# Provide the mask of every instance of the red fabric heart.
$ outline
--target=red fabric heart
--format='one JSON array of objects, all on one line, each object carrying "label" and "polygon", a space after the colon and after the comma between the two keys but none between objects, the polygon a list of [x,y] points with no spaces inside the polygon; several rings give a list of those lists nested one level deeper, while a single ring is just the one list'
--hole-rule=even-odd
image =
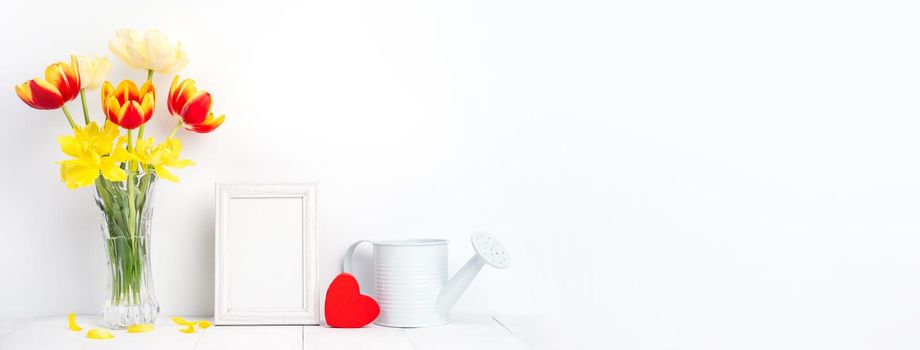
[{"label": "red fabric heart", "polygon": [[360,294],[360,289],[357,281],[354,276],[348,273],[340,273],[332,282],[327,290],[325,302],[325,316],[326,322],[329,326],[339,328],[360,328],[372,322],[378,316],[380,311],[379,306],[375,300],[369,296]]}]

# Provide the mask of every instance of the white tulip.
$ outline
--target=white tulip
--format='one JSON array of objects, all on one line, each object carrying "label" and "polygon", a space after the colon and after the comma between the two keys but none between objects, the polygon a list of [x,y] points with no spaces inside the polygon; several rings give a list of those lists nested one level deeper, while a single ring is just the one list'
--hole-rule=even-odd
[{"label": "white tulip", "polygon": [[107,57],[102,57],[78,56],[77,58],[81,84],[81,89],[94,90],[102,85],[106,78],[111,68],[111,65]]},{"label": "white tulip", "polygon": [[113,54],[130,66],[135,69],[150,70],[163,74],[175,73],[185,67],[188,63],[188,56],[181,48],[181,43],[177,42],[173,44],[170,40],[157,30],[149,30],[141,35],[140,31],[129,29],[123,29],[116,32],[116,38],[109,41],[109,47]]}]

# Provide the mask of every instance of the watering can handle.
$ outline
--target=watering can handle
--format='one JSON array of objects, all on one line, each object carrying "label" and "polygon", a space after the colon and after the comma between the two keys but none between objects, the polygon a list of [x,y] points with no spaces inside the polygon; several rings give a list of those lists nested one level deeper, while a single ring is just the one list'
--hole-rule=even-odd
[{"label": "watering can handle", "polygon": [[369,243],[373,244],[373,242],[369,240],[361,240],[352,244],[346,251],[343,261],[343,272],[351,274],[352,272],[352,261],[354,252],[357,247],[362,243]]}]

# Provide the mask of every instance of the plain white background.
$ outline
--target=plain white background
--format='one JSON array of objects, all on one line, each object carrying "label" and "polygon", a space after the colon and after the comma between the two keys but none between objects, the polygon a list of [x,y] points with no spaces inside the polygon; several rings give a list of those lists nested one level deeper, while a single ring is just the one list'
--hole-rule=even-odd
[{"label": "plain white background", "polygon": [[[178,172],[183,182],[159,187],[154,227],[154,275],[163,314],[211,314],[213,299],[213,182],[277,182],[318,180],[321,286],[336,274],[346,245],[358,239],[448,237],[453,271],[470,256],[469,232],[485,229],[501,239],[513,255],[510,270],[485,269],[454,310],[467,313],[542,314],[556,327],[546,333],[549,342],[573,339],[627,349],[914,349],[920,346],[920,162],[920,9],[913,1],[354,1],[261,1],[158,1],[147,6],[105,1],[9,1],[0,9],[0,87],[7,87],[0,96],[0,318],[98,312],[103,290],[103,250],[89,190],[68,191],[59,181],[55,160],[63,159],[54,139],[68,130],[61,112],[31,110],[16,98],[12,86],[42,73],[46,64],[77,54],[107,54],[106,42],[119,27],[157,28],[182,41],[192,61],[182,73],[215,95],[215,111],[227,114],[227,123],[211,135],[182,134],[186,155],[200,164]],[[172,77],[155,76],[160,100],[148,134],[162,137],[171,125],[163,98]],[[144,78],[114,59],[111,79]],[[100,121],[97,92],[89,95],[95,118]]]}]

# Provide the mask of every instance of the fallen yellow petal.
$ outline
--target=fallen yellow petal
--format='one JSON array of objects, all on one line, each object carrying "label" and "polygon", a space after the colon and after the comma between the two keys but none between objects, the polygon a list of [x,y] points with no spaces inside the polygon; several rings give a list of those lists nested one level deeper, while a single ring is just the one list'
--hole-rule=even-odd
[{"label": "fallen yellow petal", "polygon": [[187,326],[190,322],[181,317],[177,316],[176,316],[172,318],[172,320],[173,322],[179,325]]},{"label": "fallen yellow petal", "polygon": [[68,315],[68,326],[70,330],[80,332],[78,331],[82,331],[83,328],[79,326],[76,322],[76,317],[75,313],[72,313]]},{"label": "fallen yellow petal", "polygon": [[187,326],[187,328],[181,329],[180,330],[181,332],[186,333],[193,333],[195,332],[194,325],[195,327],[195,323],[189,323]]},{"label": "fallen yellow petal", "polygon": [[111,339],[115,337],[109,332],[105,330],[101,329],[90,329],[87,334],[87,338],[94,339]]},{"label": "fallen yellow petal", "polygon": [[212,325],[209,321],[203,320],[201,321],[199,321],[198,324],[199,328],[205,329],[210,327]]},{"label": "fallen yellow petal", "polygon": [[127,331],[129,333],[140,333],[152,331],[154,330],[154,325],[152,324],[140,324],[136,325],[128,326]]}]

